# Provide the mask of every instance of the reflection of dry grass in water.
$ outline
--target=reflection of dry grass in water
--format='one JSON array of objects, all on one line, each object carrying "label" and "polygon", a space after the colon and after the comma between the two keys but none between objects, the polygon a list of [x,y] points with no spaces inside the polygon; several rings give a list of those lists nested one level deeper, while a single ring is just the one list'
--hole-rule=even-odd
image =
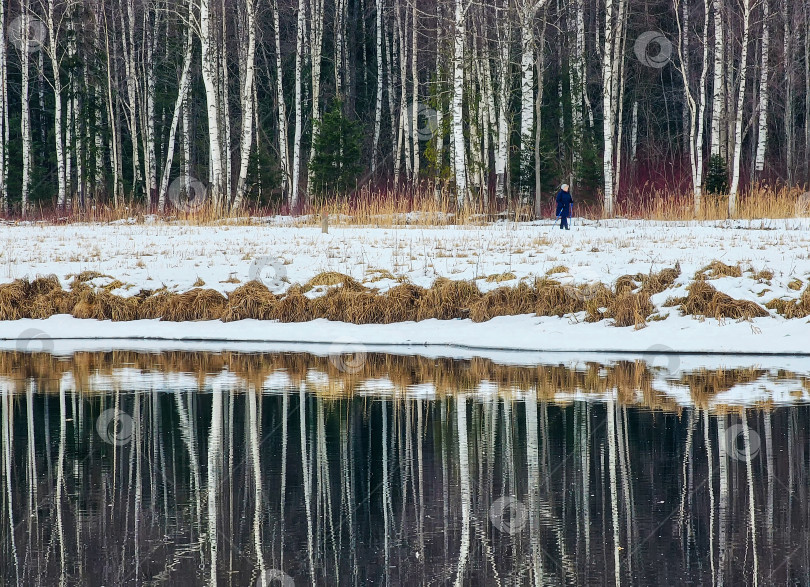
[{"label": "reflection of dry grass in water", "polygon": [[[236,376],[252,389],[261,389],[270,375],[281,371],[288,376],[293,386],[305,383],[310,391],[327,398],[340,399],[357,395],[370,380],[390,380],[398,397],[407,399],[410,386],[430,384],[439,397],[474,391],[483,383],[494,384],[500,396],[511,397],[515,393],[535,392],[539,401],[570,401],[561,395],[576,394],[601,396],[615,395],[619,403],[678,413],[682,409],[673,399],[654,386],[656,372],[644,361],[620,361],[612,365],[589,363],[577,370],[563,365],[516,366],[499,364],[483,357],[464,360],[370,353],[356,374],[343,372],[334,358],[301,353],[221,353],[174,351],[161,353],[142,353],[131,351],[78,352],[64,359],[43,353],[0,352],[0,376],[10,379],[19,394],[25,393],[26,381],[34,381],[40,392],[57,393],[63,375],[70,374],[80,392],[94,394],[91,384],[93,375],[115,377],[116,371],[126,368],[150,373],[189,374],[195,377],[199,389],[203,389],[209,377],[226,371]],[[765,375],[766,371],[754,368],[702,370],[678,375],[677,384],[689,388],[696,407],[708,407],[715,397],[737,385],[751,383]],[[810,380],[788,373],[779,373],[786,378],[801,379],[803,388],[810,393]],[[313,373],[327,374],[327,379],[309,377]]]}]

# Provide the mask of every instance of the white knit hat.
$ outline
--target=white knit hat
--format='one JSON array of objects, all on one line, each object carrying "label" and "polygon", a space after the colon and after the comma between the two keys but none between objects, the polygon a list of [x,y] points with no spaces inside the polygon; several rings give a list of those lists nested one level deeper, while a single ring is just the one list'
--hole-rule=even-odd
[{"label": "white knit hat", "polygon": [[569,187],[569,184],[565,183],[563,185],[562,183],[561,189],[565,191],[568,191]]}]

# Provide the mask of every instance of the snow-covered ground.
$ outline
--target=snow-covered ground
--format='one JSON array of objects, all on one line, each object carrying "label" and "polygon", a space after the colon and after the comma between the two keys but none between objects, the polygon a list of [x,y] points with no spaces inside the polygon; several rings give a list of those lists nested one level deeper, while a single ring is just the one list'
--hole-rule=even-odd
[{"label": "snow-covered ground", "polygon": [[[561,231],[549,221],[454,227],[395,226],[383,227],[332,226],[328,235],[319,228],[278,219],[245,225],[197,226],[161,223],[67,224],[0,225],[0,282],[55,273],[67,288],[72,274],[93,269],[125,283],[115,294],[129,295],[164,285],[180,293],[201,282],[226,294],[250,279],[259,259],[265,267],[260,275],[266,282],[281,278],[279,292],[296,282],[303,283],[322,271],[338,271],[383,291],[403,277],[418,285],[428,286],[438,277],[475,280],[482,292],[555,271],[553,277],[565,283],[613,282],[619,275],[654,272],[680,262],[682,273],[675,287],[652,298],[667,318],[638,331],[610,326],[609,321],[593,324],[582,323],[582,317],[542,318],[531,316],[503,317],[478,325],[465,320],[358,326],[320,320],[300,325],[249,321],[228,324],[209,322],[177,324],[146,321],[103,323],[60,316],[41,321],[0,322],[0,338],[17,340],[23,332],[38,329],[53,338],[137,338],[330,343],[340,340],[365,344],[451,345],[474,348],[546,351],[628,351],[773,354],[777,353],[810,354],[810,325],[807,319],[785,320],[777,315],[740,323],[681,317],[661,304],[670,296],[682,295],[695,272],[713,260],[742,267],[743,277],[711,280],[716,288],[734,297],[764,303],[776,297],[796,298],[810,280],[810,220],[801,219],[709,222],[699,223],[620,220],[588,221],[576,219],[572,231]],[[767,282],[752,275],[767,268],[775,275]],[[787,287],[795,279],[801,280],[801,289]]]}]

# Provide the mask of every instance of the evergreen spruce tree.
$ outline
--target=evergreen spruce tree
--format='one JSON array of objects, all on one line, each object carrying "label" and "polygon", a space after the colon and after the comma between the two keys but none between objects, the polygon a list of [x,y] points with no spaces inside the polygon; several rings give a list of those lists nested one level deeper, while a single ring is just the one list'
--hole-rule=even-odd
[{"label": "evergreen spruce tree", "polygon": [[708,194],[719,194],[717,195],[727,194],[729,190],[728,179],[728,175],[725,161],[722,156],[718,154],[711,157],[709,161],[709,167],[706,176],[705,185],[705,189]]},{"label": "evergreen spruce tree", "polygon": [[313,182],[311,189],[312,193],[324,196],[344,192],[353,187],[362,168],[360,161],[361,155],[362,127],[360,123],[350,119],[343,114],[342,102],[336,99],[329,110],[325,112],[320,122],[316,122],[319,130],[315,143],[315,154],[310,162]]}]

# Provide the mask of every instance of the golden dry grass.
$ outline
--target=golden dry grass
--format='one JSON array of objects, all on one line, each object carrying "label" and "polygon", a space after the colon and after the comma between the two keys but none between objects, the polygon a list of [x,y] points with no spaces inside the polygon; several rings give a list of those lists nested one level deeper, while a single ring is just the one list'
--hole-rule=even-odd
[{"label": "golden dry grass", "polygon": [[[140,319],[160,319],[166,321],[220,320],[229,322],[247,319],[303,322],[321,318],[359,324],[383,324],[431,319],[447,320],[469,318],[476,322],[484,322],[495,317],[528,314],[559,317],[583,312],[588,323],[611,318],[616,326],[642,328],[656,309],[649,298],[672,287],[680,274],[680,266],[653,273],[621,276],[612,288],[596,283],[572,286],[544,277],[529,283],[523,280],[513,287],[502,286],[483,294],[474,282],[438,278],[428,289],[404,282],[383,293],[366,287],[350,277],[339,273],[322,273],[303,285],[293,284],[284,295],[276,295],[258,281],[245,283],[226,296],[213,289],[194,288],[184,293],[172,293],[164,287],[156,290],[142,290],[129,298],[112,293],[120,282],[112,279],[106,286],[93,287],[87,282],[100,275],[89,272],[75,277],[67,290],[63,290],[55,276],[40,277],[32,281],[22,279],[0,286],[0,319],[47,318],[56,314],[70,314],[77,318],[120,321]],[[769,315],[766,310],[754,302],[734,299],[716,290],[705,279],[699,278],[689,286],[687,297],[667,300],[664,306],[679,306],[683,314],[721,318],[747,319]],[[774,300],[767,305],[788,317],[802,317],[810,314],[810,290],[809,286],[798,300]],[[327,291],[318,296],[306,293],[315,287],[328,287]],[[713,263],[714,270],[726,271],[725,267]]]},{"label": "golden dry grass", "polygon": [[763,307],[752,301],[735,299],[728,295],[717,290],[705,280],[697,280],[688,285],[688,295],[677,302],[683,314],[688,315],[711,317],[721,320],[726,318],[737,319],[749,319],[770,315]]},{"label": "golden dry grass", "polygon": [[774,309],[780,314],[786,318],[790,319],[795,318],[802,318],[810,316],[810,285],[808,285],[797,300],[773,299],[764,306],[769,309]]}]

